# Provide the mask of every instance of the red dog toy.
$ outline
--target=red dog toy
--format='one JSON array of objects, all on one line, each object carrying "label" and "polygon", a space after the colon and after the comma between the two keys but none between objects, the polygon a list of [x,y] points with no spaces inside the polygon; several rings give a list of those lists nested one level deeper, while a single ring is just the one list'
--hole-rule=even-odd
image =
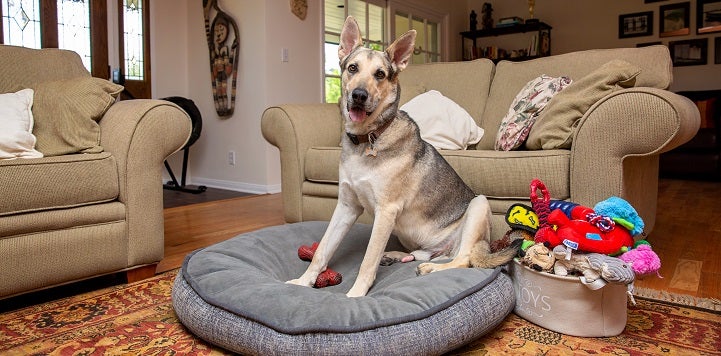
[{"label": "red dog toy", "polygon": [[[313,287],[317,288],[322,288],[339,284],[342,282],[342,278],[341,274],[329,268],[327,268],[318,275]],[[318,242],[314,242],[311,246],[302,245],[298,250],[298,257],[302,260],[307,261],[311,261],[317,248],[319,244]]]},{"label": "red dog toy", "polygon": [[624,228],[615,228],[614,222],[609,218],[595,214],[593,209],[573,203],[551,201],[549,192],[543,182],[535,178],[530,185],[530,198],[533,208],[539,219],[539,228],[536,232],[534,241],[538,243],[548,242],[551,248],[560,245],[565,245],[573,250],[611,255],[620,254],[633,247],[634,241],[628,230]]}]

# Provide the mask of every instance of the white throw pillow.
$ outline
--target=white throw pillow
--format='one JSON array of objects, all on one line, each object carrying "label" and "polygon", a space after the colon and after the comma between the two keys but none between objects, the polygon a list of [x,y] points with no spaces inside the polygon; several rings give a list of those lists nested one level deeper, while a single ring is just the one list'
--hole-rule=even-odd
[{"label": "white throw pillow", "polygon": [[36,137],[32,134],[33,122],[32,109],[34,91],[31,89],[24,89],[14,93],[0,94],[0,159],[31,158],[40,158],[44,156],[34,148],[36,141]]},{"label": "white throw pillow", "polygon": [[456,150],[464,150],[469,145],[479,143],[485,131],[478,126],[468,112],[459,105],[436,90],[430,90],[413,98],[399,108],[404,111],[418,124],[422,138],[437,149]]}]

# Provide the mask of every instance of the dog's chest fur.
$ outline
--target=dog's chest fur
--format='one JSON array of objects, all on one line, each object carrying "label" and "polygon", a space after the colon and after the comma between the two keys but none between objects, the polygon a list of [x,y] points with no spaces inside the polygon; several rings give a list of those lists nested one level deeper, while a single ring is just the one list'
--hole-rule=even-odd
[{"label": "dog's chest fur", "polygon": [[421,140],[417,125],[405,115],[399,115],[374,145],[376,156],[368,155],[366,150],[367,144],[356,145],[344,138],[340,170],[340,190],[357,201],[365,210],[375,216],[388,213],[397,214],[394,232],[404,246],[410,250],[422,249],[429,250],[453,249],[457,246],[448,246],[448,239],[459,240],[457,236],[460,232],[458,223],[473,196],[470,191],[450,167],[430,145]]}]

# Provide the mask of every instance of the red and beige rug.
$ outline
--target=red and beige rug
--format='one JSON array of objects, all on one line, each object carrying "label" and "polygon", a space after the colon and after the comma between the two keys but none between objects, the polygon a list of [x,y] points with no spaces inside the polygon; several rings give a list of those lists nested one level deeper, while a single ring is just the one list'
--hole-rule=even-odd
[{"label": "red and beige rug", "polygon": [[[171,288],[177,271],[171,271],[137,283],[112,287],[0,314],[0,354],[9,355],[220,355],[228,352],[208,344],[188,332],[176,318],[171,301]],[[620,336],[605,338],[583,338],[568,336],[543,329],[512,314],[494,331],[470,344],[451,353],[455,355],[479,355],[505,353],[524,355],[578,355],[591,354],[650,355],[660,354],[679,355],[721,355],[721,312],[639,297],[636,305],[628,308],[628,321],[625,331]]]}]

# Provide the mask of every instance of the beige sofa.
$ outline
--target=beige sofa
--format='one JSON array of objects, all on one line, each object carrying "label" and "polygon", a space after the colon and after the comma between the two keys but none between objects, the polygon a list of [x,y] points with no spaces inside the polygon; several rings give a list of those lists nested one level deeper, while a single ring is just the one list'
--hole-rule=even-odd
[{"label": "beige sofa", "polygon": [[[163,160],[182,147],[190,135],[191,127],[190,119],[184,111],[170,102],[158,100],[132,100],[115,102],[119,87],[106,81],[91,77],[76,53],[57,49],[40,50],[0,45],[0,93],[12,93],[25,88],[33,88],[35,96],[32,110],[37,130],[46,130],[36,138],[38,150],[53,153],[41,158],[0,160],[0,299],[24,293],[105,274],[125,271],[130,280],[148,277],[155,273],[155,265],[163,258],[164,236],[162,181]],[[89,138],[92,143],[73,154],[58,154],[83,137]],[[80,114],[99,109],[100,120],[80,120]],[[74,123],[82,123],[83,128],[74,127]]]},{"label": "beige sofa", "polygon": [[[401,105],[420,91],[435,89],[462,106],[486,132],[474,149],[440,152],[475,193],[489,196],[494,216],[493,236],[498,239],[508,228],[502,219],[510,205],[517,202],[529,204],[529,184],[533,178],[540,178],[547,186],[553,199],[567,200],[590,206],[613,195],[625,198],[636,208],[646,223],[646,233],[654,227],[657,201],[659,154],[678,146],[693,137],[699,126],[699,112],[691,101],[666,90],[672,81],[671,60],[666,46],[594,50],[570,53],[521,62],[500,61],[497,65],[486,59],[462,62],[410,65],[400,76],[402,90]],[[308,104],[304,105],[284,105],[268,108],[262,116],[262,132],[267,141],[279,148],[282,174],[282,192],[286,222],[329,219],[337,201],[338,168],[340,153],[341,121],[337,104]],[[632,88],[617,87],[594,104],[574,125],[571,148],[557,149],[495,151],[494,144],[501,121],[518,92],[531,80],[542,74],[553,76],[568,76],[575,81],[579,81],[613,59],[620,59],[641,68]],[[370,217],[365,215],[360,220],[369,223]]]}]

